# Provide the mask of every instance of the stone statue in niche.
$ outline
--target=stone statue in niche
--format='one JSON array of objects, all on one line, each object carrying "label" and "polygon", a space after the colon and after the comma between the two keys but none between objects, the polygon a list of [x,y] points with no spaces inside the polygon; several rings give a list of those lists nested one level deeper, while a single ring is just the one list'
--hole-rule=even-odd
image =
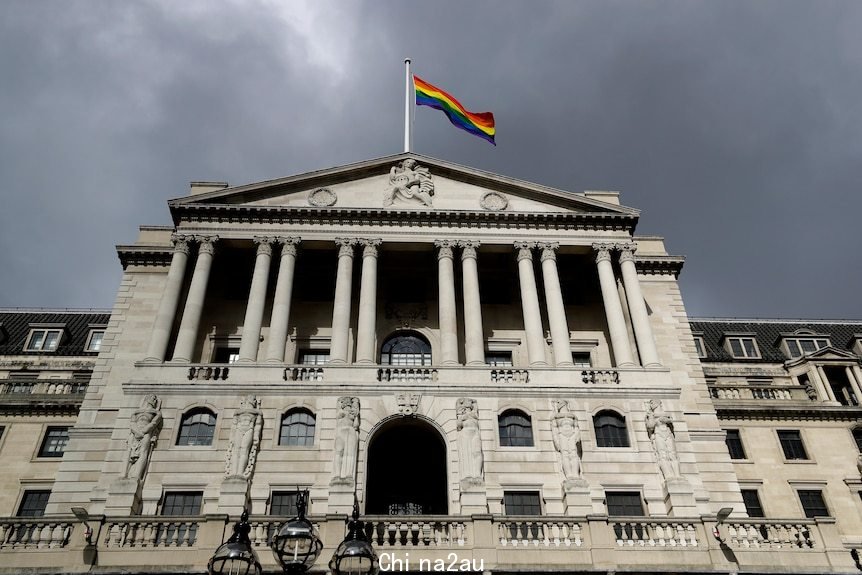
[{"label": "stone statue in niche", "polygon": [[664,410],[660,400],[652,399],[646,403],[646,413],[645,420],[646,428],[654,450],[661,473],[666,481],[681,478],[680,469],[672,418]]},{"label": "stone statue in niche", "polygon": [[457,440],[459,459],[459,469],[462,485],[483,485],[483,475],[484,459],[481,441],[477,403],[473,398],[459,398],[456,405],[457,427]]},{"label": "stone statue in niche", "polygon": [[232,432],[226,460],[225,473],[226,477],[237,477],[248,479],[253,471],[259,447],[263,422],[262,414],[260,408],[260,401],[255,395],[249,395],[242,400],[239,408],[234,415]]},{"label": "stone statue in niche", "polygon": [[162,416],[160,412],[161,400],[155,394],[149,394],[142,399],[140,408],[133,413],[130,420],[130,433],[127,441],[128,447],[125,459],[125,467],[122,478],[129,479],[142,480],[145,474],[151,451],[155,444],[162,424]]},{"label": "stone statue in niche", "polygon": [[552,433],[553,443],[561,457],[563,474],[567,481],[582,479],[580,450],[581,446],[581,433],[576,419],[566,400],[557,400],[553,402],[554,412],[552,422]]},{"label": "stone statue in niche", "polygon": [[428,168],[417,165],[415,159],[407,158],[402,161],[400,166],[391,166],[389,178],[390,187],[384,195],[384,207],[391,206],[396,199],[412,202],[418,202],[431,208],[434,191],[434,185]]},{"label": "stone statue in niche", "polygon": [[335,452],[333,462],[333,476],[330,484],[354,485],[354,477],[357,459],[360,421],[360,405],[358,397],[340,397],[338,402],[336,421]]}]

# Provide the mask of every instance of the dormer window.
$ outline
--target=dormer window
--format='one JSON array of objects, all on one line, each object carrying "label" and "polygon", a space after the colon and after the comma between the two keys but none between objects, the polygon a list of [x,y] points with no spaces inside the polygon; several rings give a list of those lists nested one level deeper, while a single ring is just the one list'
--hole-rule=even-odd
[{"label": "dormer window", "polygon": [[754,336],[725,336],[725,344],[726,348],[735,359],[759,359],[761,356]]},{"label": "dormer window", "polygon": [[706,348],[703,336],[699,335],[693,335],[697,356],[699,358],[707,358]]},{"label": "dormer window", "polygon": [[85,351],[97,353],[101,350],[102,342],[105,333],[105,329],[94,329],[90,331],[85,349]]},{"label": "dormer window", "polygon": [[31,330],[26,342],[24,349],[29,352],[52,352],[56,350],[61,340],[63,330],[60,328],[37,328]]},{"label": "dormer window", "polygon": [[820,349],[831,346],[828,338],[810,336],[812,337],[792,337],[784,338],[784,345],[786,354],[790,358],[797,358],[815,352]]}]

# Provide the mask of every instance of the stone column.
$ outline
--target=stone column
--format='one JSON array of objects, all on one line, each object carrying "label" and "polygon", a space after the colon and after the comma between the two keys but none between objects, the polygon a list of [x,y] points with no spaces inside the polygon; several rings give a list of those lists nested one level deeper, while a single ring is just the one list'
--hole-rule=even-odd
[{"label": "stone column", "polygon": [[556,251],[559,247],[559,243],[543,243],[538,246],[541,250],[541,262],[547,309],[556,366],[561,367],[569,367],[574,366],[570,342],[570,334],[566,316],[562,293],[556,261]]},{"label": "stone column", "polygon": [[457,242],[449,240],[437,240],[434,245],[438,248],[438,292],[439,320],[442,360],[441,365],[458,365],[456,307],[454,277],[453,250]]},{"label": "stone column", "polygon": [[640,287],[634,260],[634,253],[637,245],[633,242],[621,244],[620,266],[634,333],[643,367],[653,367],[661,365],[659,360],[646,306]]},{"label": "stone column", "polygon": [[862,389],[860,389],[860,383],[855,374],[853,367],[847,366],[845,369],[846,376],[849,384],[856,398],[857,404],[862,403]]},{"label": "stone column", "polygon": [[164,361],[170,336],[174,322],[188,258],[189,250],[188,242],[192,237],[175,234],[170,238],[174,246],[174,251],[165,286],[155,320],[152,334],[145,361],[160,363]]},{"label": "stone column", "polygon": [[532,249],[536,245],[531,242],[518,242],[513,245],[517,251],[517,256],[524,325],[530,366],[542,366],[547,365],[545,354],[545,348],[537,289],[533,267]]},{"label": "stone column", "polygon": [[358,242],[364,246],[362,264],[357,339],[356,364],[376,364],[376,325],[377,313],[376,309],[377,291],[377,272],[378,248],[383,241],[379,239],[363,239]]},{"label": "stone column", "polygon": [[266,300],[269,272],[271,262],[273,237],[256,236],[252,239],[258,246],[243,328],[238,361],[243,363],[256,362],[259,349],[260,337],[263,315]]},{"label": "stone column", "polygon": [[632,353],[630,346],[624,317],[612,265],[610,252],[614,248],[614,244],[604,243],[597,243],[592,246],[596,252],[596,259],[600,284],[615,362],[617,367],[625,367],[634,365]]},{"label": "stone column", "polygon": [[269,334],[269,342],[266,359],[267,362],[280,363],[284,361],[285,348],[288,330],[297,247],[300,241],[299,237],[283,237],[276,241],[282,245],[281,252],[281,257],[275,291]]},{"label": "stone column", "polygon": [[826,393],[829,400],[833,402],[837,402],[834,392],[828,378],[825,373],[822,366],[815,366],[815,371]]},{"label": "stone column", "polygon": [[202,310],[205,302],[206,290],[214,253],[214,244],[218,240],[218,236],[196,236],[195,240],[199,242],[198,254],[183,313],[172,361],[188,363],[191,361],[197,339]]},{"label": "stone column", "polygon": [[809,369],[807,373],[808,374],[810,383],[814,386],[818,393],[819,399],[822,401],[829,401],[829,395],[826,390],[824,383],[821,379],[816,366],[810,365]]},{"label": "stone column", "polygon": [[348,345],[351,308],[352,274],[355,239],[336,238],[335,243],[339,246],[336,284],[334,301],[329,363],[338,364],[345,364],[348,360]]},{"label": "stone column", "polygon": [[458,243],[462,249],[462,267],[465,337],[465,356],[467,365],[485,365],[484,341],[477,261],[477,249],[480,244],[476,241],[462,241]]}]

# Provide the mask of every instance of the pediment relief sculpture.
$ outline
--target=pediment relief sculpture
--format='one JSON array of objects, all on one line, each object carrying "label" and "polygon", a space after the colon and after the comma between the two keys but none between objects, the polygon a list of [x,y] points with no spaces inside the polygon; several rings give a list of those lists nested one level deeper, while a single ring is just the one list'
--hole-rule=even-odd
[{"label": "pediment relief sculpture", "polygon": [[397,201],[416,204],[418,203],[432,208],[432,199],[434,195],[434,185],[428,167],[418,166],[414,159],[406,158],[399,165],[391,167],[389,177],[390,187],[384,195],[383,206],[388,207]]}]

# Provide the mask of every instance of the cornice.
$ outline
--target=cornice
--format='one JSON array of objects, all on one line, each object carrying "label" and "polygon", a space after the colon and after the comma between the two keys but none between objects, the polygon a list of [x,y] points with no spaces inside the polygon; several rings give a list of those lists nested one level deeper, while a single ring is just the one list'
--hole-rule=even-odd
[{"label": "cornice", "polygon": [[809,405],[800,404],[796,405],[769,406],[757,405],[742,405],[738,403],[730,403],[726,405],[721,405],[721,400],[712,400],[719,418],[729,419],[772,420],[822,420],[862,421],[862,408],[845,406],[824,406],[813,402]]},{"label": "cornice", "polygon": [[77,415],[79,411],[84,398],[84,394],[55,395],[25,395],[21,398],[13,398],[8,394],[0,397],[0,413],[7,415],[28,415],[32,414],[49,415]]},{"label": "cornice", "polygon": [[635,265],[638,272],[649,275],[671,275],[677,279],[685,263],[685,258],[681,256],[639,256],[635,255]]},{"label": "cornice", "polygon": [[117,245],[116,247],[119,259],[124,270],[130,265],[145,266],[165,266],[169,265],[174,251],[174,247],[170,245],[144,245],[140,246],[136,245]]}]

